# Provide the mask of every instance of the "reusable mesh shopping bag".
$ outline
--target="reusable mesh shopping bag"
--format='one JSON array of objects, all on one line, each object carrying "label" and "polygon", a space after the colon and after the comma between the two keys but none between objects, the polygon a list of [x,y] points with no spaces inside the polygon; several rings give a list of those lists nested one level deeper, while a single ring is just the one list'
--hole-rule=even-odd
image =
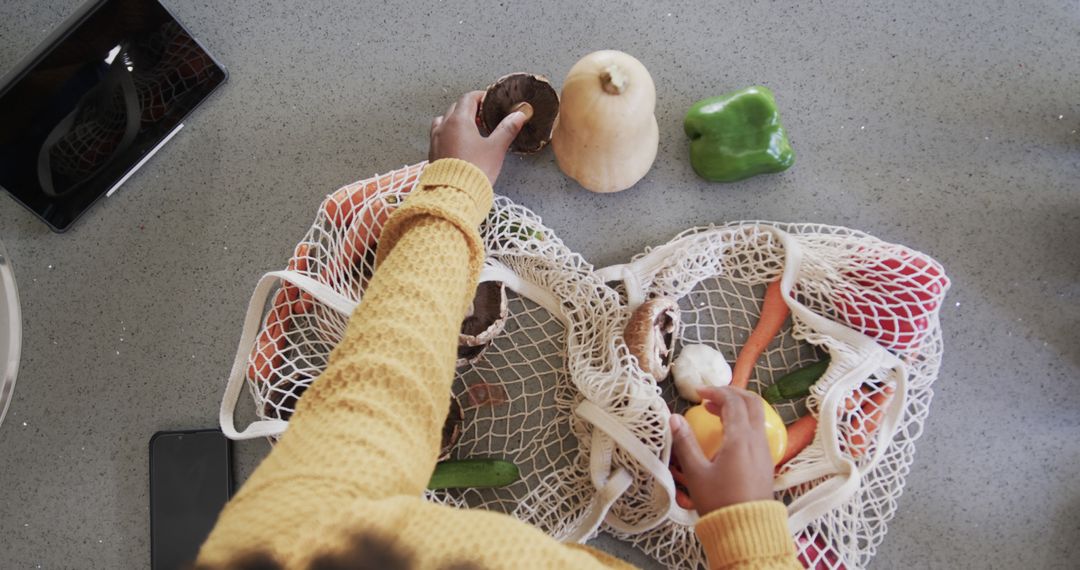
[{"label": "reusable mesh shopping bag", "polygon": [[[670,412],[686,409],[669,382],[658,382],[643,371],[622,338],[632,310],[652,296],[676,298],[683,319],[674,354],[687,344],[708,344],[732,360],[756,322],[765,285],[778,280],[793,319],[759,359],[750,388],[760,390],[788,371],[829,354],[832,363],[807,399],[777,406],[788,423],[804,416],[818,424],[813,442],[777,472],[775,492],[788,506],[790,526],[804,564],[814,569],[864,567],[885,534],[885,522],[893,515],[928,406],[942,351],[937,312],[948,284],[941,266],[925,255],[845,228],[751,222],[691,230],[625,264],[597,270],[568,248],[532,213],[500,196],[480,229],[488,254],[480,282],[501,282],[507,291],[505,321],[495,337],[461,361],[451,390],[461,427],[446,457],[499,457],[516,463],[523,477],[509,487],[428,492],[428,500],[459,507],[493,509],[513,516],[565,541],[585,541],[602,529],[633,543],[668,567],[704,566],[704,554],[691,528],[698,515],[678,505],[671,470]],[[324,369],[372,275],[378,236],[390,215],[415,185],[424,163],[345,186],[328,197],[285,268],[263,276],[253,295],[221,408],[221,428],[231,438],[276,437],[283,432],[300,396]],[[244,384],[248,387],[259,420],[238,431],[232,418]]]},{"label": "reusable mesh shopping bag", "polygon": [[[810,397],[776,406],[787,423],[807,414],[818,424],[812,444],[779,469],[773,485],[778,498],[788,505],[789,523],[803,564],[809,568],[864,568],[885,535],[885,523],[893,516],[929,404],[942,353],[938,311],[949,284],[940,265],[923,254],[848,229],[818,225],[740,222],[718,227],[692,229],[626,264],[599,270],[605,281],[616,283],[627,299],[624,315],[647,298],[660,296],[678,299],[683,321],[674,354],[687,344],[705,344],[721,351],[732,362],[756,323],[767,284],[778,281],[794,325],[781,331],[757,362],[749,389],[759,393],[782,375],[828,355],[832,358],[824,376],[812,387]],[[627,540],[669,567],[705,566],[704,554],[692,529],[698,515],[669,501],[652,499],[643,488],[636,509],[629,500],[616,502],[604,524],[617,536]],[[633,453],[641,465],[647,465],[664,499],[671,494],[672,478],[664,473],[669,443],[657,433],[648,433],[649,455],[661,460],[642,459],[645,449]],[[689,404],[679,399],[670,383],[661,383],[655,397],[681,413]],[[625,374],[635,382],[654,383],[633,364]],[[607,422],[610,438],[625,437],[619,422]],[[658,419],[641,420],[641,425],[665,425],[666,406]],[[656,407],[655,402],[635,402],[645,416]],[[589,416],[604,417],[594,409]]]},{"label": "reusable mesh shopping bag", "polygon": [[[481,282],[501,282],[507,290],[507,316],[501,331],[473,361],[459,367],[453,385],[453,399],[462,417],[460,434],[448,455],[452,457],[498,457],[514,462],[522,478],[508,487],[428,492],[428,499],[445,504],[492,509],[511,514],[560,538],[579,537],[582,518],[592,505],[593,488],[579,439],[586,436],[572,409],[590,393],[596,362],[588,357],[569,360],[567,354],[592,354],[597,343],[611,338],[619,309],[617,294],[607,289],[581,257],[571,252],[534,214],[499,197],[480,231],[489,255],[480,276]],[[224,433],[235,440],[282,435],[299,398],[324,369],[372,275],[378,236],[390,215],[414,186],[425,164],[418,164],[340,188],[322,203],[313,225],[297,245],[286,269],[268,273],[260,280],[250,302],[239,348],[222,403],[220,422]],[[258,420],[238,431],[233,415],[244,384],[248,386]]]}]

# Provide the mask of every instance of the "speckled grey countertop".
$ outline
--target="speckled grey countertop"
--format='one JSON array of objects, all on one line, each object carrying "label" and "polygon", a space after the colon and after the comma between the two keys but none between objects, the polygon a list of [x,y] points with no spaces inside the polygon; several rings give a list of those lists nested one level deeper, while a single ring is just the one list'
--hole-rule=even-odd
[{"label": "speckled grey countertop", "polygon": [[[823,222],[853,227],[930,253],[942,261],[955,282],[942,315],[947,350],[930,416],[903,496],[875,567],[1074,567],[1080,558],[1080,52],[1080,9],[1075,2],[897,2],[862,10],[857,2],[823,2],[791,7],[777,2],[575,2],[573,8],[542,3],[386,2],[166,2],[230,70],[231,79],[147,166],[64,235],[54,235],[7,196],[0,196],[0,236],[10,251],[21,288],[25,328],[24,359],[9,416],[0,430],[0,568],[144,568],[149,560],[147,441],[156,430],[212,426],[249,295],[259,275],[280,266],[312,218],[318,200],[341,184],[425,158],[428,121],[457,95],[513,70],[544,73],[559,82],[578,56],[610,46],[633,53],[647,65],[658,85],[659,156],[652,171],[636,188],[618,195],[592,195],[560,176],[550,153],[509,160],[497,190],[540,214],[571,247],[598,265],[615,263],[692,225],[740,219]],[[680,117],[693,100],[751,84],[764,84],[775,90],[799,160],[789,172],[732,185],[704,184],[689,168]],[[0,2],[0,69],[7,70],[74,9],[77,0]],[[238,445],[238,472],[246,475],[268,448],[262,441]],[[643,557],[605,541],[605,545],[641,564]]]}]

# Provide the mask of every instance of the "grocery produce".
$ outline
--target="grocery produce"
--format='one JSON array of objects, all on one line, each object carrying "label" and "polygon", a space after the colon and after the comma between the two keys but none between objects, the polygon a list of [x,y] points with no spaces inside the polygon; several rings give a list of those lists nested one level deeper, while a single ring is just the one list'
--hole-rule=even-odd
[{"label": "grocery produce", "polygon": [[688,486],[688,481],[678,466],[673,463],[669,468],[676,485],[675,492],[675,500],[677,505],[685,509],[693,510],[695,507],[693,502],[686,490]]},{"label": "grocery produce", "polygon": [[690,154],[691,164],[697,174],[706,180],[724,182],[738,181],[758,174],[780,172],[790,167],[794,162],[795,156],[780,120],[773,93],[765,87],[754,86],[696,102],[687,113],[684,120],[684,131],[690,139]]},{"label": "grocery produce", "polygon": [[474,298],[462,323],[459,335],[457,367],[461,367],[476,361],[491,342],[504,328],[509,312],[505,285],[501,282],[489,281],[478,284]]},{"label": "grocery produce", "polygon": [[672,364],[671,369],[677,391],[682,398],[695,403],[700,403],[702,399],[698,392],[699,387],[728,385],[731,381],[731,369],[722,353],[711,347],[700,344],[683,346],[678,356]]},{"label": "grocery produce", "polygon": [[289,321],[281,319],[276,311],[272,311],[266,315],[263,327],[257,337],[250,356],[247,371],[247,378],[252,381],[258,379],[264,382],[273,383],[276,379],[277,369],[283,365],[284,359],[282,354],[287,342],[285,334],[289,329]]},{"label": "grocery produce", "polygon": [[849,437],[850,451],[853,457],[859,457],[867,451],[873,436],[880,427],[884,416],[886,407],[895,390],[892,386],[885,386],[879,389],[871,389],[869,394],[862,399],[859,414],[852,414],[850,421],[853,432]]},{"label": "grocery produce", "polygon": [[[723,424],[721,418],[707,410],[703,403],[688,409],[684,415],[700,446],[705,456],[711,459],[720,449],[723,442]],[[779,415],[769,404],[759,397],[757,397],[764,409],[765,431],[774,465],[778,464],[785,455],[788,437],[783,423]]]},{"label": "grocery produce", "polygon": [[492,132],[507,115],[522,108],[525,103],[531,111],[531,115],[511,144],[510,150],[519,153],[534,153],[546,146],[551,139],[552,130],[559,113],[559,96],[548,80],[543,76],[524,73],[515,73],[502,77],[487,88],[478,113],[479,122],[487,134]]},{"label": "grocery produce", "polygon": [[624,340],[631,355],[635,356],[642,371],[649,375],[657,382],[665,380],[668,376],[672,350],[678,336],[680,321],[680,310],[676,300],[668,297],[657,297],[644,302],[631,314],[624,331]]},{"label": "grocery produce", "polygon": [[787,447],[785,451],[777,465],[783,465],[793,458],[806,448],[813,440],[815,435],[818,423],[817,418],[808,413],[792,423],[786,426],[785,430],[787,435]]},{"label": "grocery produce", "polygon": [[509,461],[494,459],[461,459],[444,461],[437,463],[427,487],[429,490],[445,489],[502,487],[513,483],[520,479],[518,467]]},{"label": "grocery produce", "polygon": [[784,375],[763,391],[762,395],[766,401],[772,404],[788,399],[808,397],[811,387],[826,373],[831,359],[827,356],[821,360]]},{"label": "grocery produce", "polygon": [[763,302],[758,321],[746,342],[737,356],[733,372],[731,385],[737,387],[745,389],[758,359],[768,345],[781,329],[789,314],[789,310],[783,298],[780,288],[780,280],[768,284]]},{"label": "grocery produce", "polygon": [[815,535],[811,542],[805,531],[796,536],[796,543],[799,552],[798,557],[800,563],[808,570],[846,570],[846,566],[840,562],[839,556],[830,544],[820,535]]},{"label": "grocery produce", "polygon": [[439,461],[443,461],[449,459],[455,446],[460,438],[463,428],[463,416],[460,404],[455,399],[451,398],[450,407],[449,411],[441,432]]},{"label": "grocery produce", "polygon": [[587,54],[572,67],[563,84],[560,115],[552,136],[552,144],[560,169],[587,189],[596,192],[614,192],[624,190],[636,184],[651,168],[657,153],[659,133],[655,115],[655,88],[652,78],[642,63],[628,54],[611,49]]},{"label": "grocery produce", "polygon": [[882,259],[872,260],[859,269],[848,273],[859,289],[848,289],[838,292],[834,300],[838,317],[855,329],[873,338],[884,347],[896,350],[908,350],[919,346],[929,329],[931,316],[940,305],[950,283],[939,264],[918,253],[904,248],[899,250]]},{"label": "grocery produce", "polygon": [[398,171],[383,176],[358,188],[354,186],[347,186],[339,189],[327,198],[322,207],[327,219],[336,227],[346,227],[354,222],[357,212],[361,217],[358,224],[370,232],[366,237],[365,245],[370,246],[378,239],[378,234],[398,202],[397,196],[389,196],[382,200],[369,200],[374,196],[388,188],[402,183],[409,188],[417,179],[419,172],[408,173],[404,171]]},{"label": "grocery produce", "polygon": [[[300,315],[308,313],[312,311],[314,307],[314,300],[310,294],[289,283],[283,283],[282,290],[287,298],[291,303],[290,310],[293,315]],[[309,243],[301,243],[295,248],[293,257],[289,260],[287,268],[292,271],[303,273],[309,272],[309,261],[308,256],[310,249]]]}]

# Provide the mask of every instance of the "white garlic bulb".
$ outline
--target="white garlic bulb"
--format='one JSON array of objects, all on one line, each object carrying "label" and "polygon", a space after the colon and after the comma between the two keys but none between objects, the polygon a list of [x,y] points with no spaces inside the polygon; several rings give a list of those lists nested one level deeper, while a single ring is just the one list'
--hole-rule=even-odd
[{"label": "white garlic bulb", "polygon": [[693,403],[700,403],[702,399],[697,392],[699,387],[716,386],[725,386],[731,383],[732,371],[722,353],[707,345],[696,344],[683,346],[672,366],[672,371],[676,388],[681,397]]}]

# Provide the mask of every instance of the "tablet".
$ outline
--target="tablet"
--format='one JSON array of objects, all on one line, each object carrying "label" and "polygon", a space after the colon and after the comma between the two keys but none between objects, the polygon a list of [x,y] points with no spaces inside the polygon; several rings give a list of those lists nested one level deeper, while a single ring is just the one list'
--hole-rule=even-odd
[{"label": "tablet", "polygon": [[157,0],[94,0],[85,5],[0,82],[0,186],[57,232],[67,230],[96,200],[113,192],[180,129],[186,116],[228,77],[224,69]]}]

